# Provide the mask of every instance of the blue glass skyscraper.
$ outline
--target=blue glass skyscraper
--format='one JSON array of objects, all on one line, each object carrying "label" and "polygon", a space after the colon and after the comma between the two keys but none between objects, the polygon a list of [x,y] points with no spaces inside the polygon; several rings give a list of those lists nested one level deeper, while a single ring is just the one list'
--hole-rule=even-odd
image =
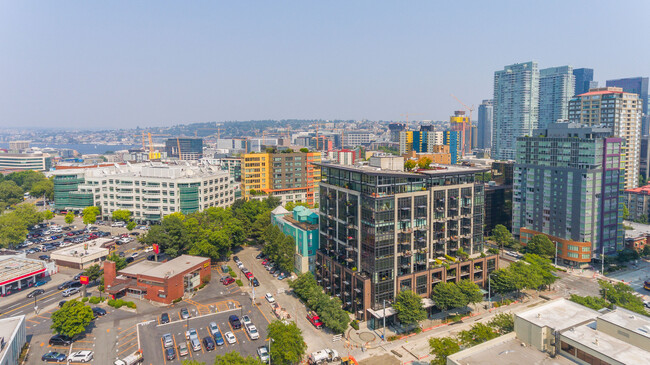
[{"label": "blue glass skyscraper", "polygon": [[593,81],[593,76],[594,72],[593,69],[586,68],[573,69],[573,74],[575,77],[575,90],[574,95],[579,95],[588,92],[592,88],[596,88],[598,84],[597,82]]}]

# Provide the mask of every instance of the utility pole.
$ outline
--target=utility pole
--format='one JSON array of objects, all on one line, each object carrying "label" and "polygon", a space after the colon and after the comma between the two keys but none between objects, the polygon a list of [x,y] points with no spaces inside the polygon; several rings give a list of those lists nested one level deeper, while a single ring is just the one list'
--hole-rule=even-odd
[{"label": "utility pole", "polygon": [[383,330],[382,341],[385,341],[385,335],[386,325],[385,320],[386,322],[386,317],[385,313],[386,309],[385,303],[386,301],[384,298],[383,303]]},{"label": "utility pole", "polygon": [[605,251],[604,244],[602,244],[601,262],[601,275],[605,276],[604,275],[604,263],[605,257],[604,253]]},{"label": "utility pole", "polygon": [[488,274],[488,293],[489,303],[488,310],[491,309],[491,274],[492,273]]},{"label": "utility pole", "polygon": [[555,241],[555,265],[557,268],[557,263],[558,253],[557,249],[558,247],[558,243],[559,242]]}]

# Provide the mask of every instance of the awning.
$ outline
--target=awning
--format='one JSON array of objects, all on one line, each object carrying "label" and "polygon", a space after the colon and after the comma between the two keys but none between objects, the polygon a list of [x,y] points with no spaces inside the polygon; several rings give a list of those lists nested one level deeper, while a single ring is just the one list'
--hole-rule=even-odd
[{"label": "awning", "polygon": [[429,298],[424,298],[423,297],[422,302],[424,308],[429,308],[434,306],[435,304],[433,300]]},{"label": "awning", "polygon": [[[379,310],[376,310],[368,309],[372,316],[378,319],[380,319],[384,318],[384,310],[383,308]],[[388,317],[397,314],[397,310],[396,310],[392,307],[386,307],[385,310],[385,316]]]}]

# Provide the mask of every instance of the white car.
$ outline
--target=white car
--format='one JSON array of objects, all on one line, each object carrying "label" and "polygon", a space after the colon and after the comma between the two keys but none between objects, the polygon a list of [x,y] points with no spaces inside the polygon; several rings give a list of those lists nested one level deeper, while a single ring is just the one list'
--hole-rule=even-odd
[{"label": "white car", "polygon": [[220,332],[218,327],[216,323],[217,322],[210,322],[208,327],[211,334],[213,336],[216,334],[214,333]]},{"label": "white car", "polygon": [[135,252],[131,254],[130,257],[134,258],[138,257],[139,253],[140,252]]},{"label": "white car", "polygon": [[186,339],[190,340],[197,339],[198,341],[198,336],[197,332],[194,328],[190,328],[189,330],[185,332],[185,335]]},{"label": "white car", "polygon": [[259,339],[259,333],[255,326],[252,324],[249,325],[245,327],[249,335],[252,341],[253,340]]},{"label": "white car", "polygon": [[235,335],[231,332],[229,331],[224,334],[224,336],[226,340],[229,344],[233,344],[236,343],[236,339]]},{"label": "white car", "polygon": [[91,351],[78,351],[73,353],[68,356],[68,362],[88,362],[92,360],[93,358],[93,352]]},{"label": "white car", "polygon": [[261,362],[266,363],[268,363],[269,359],[269,354],[266,346],[260,346],[262,347],[258,347],[257,352]]},{"label": "white car", "polygon": [[241,321],[244,326],[252,325],[253,324],[249,316],[247,315],[245,315],[241,317]]},{"label": "white car", "polygon": [[153,251],[153,247],[149,246],[145,248],[144,252],[146,253],[151,252]]},{"label": "white car", "polygon": [[275,301],[275,300],[271,293],[266,293],[265,296],[266,300],[270,303],[274,303]]}]

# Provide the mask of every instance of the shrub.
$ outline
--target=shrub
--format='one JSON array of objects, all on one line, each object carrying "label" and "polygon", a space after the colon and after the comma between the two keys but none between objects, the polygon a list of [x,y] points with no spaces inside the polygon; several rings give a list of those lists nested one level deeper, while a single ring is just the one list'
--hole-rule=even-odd
[{"label": "shrub", "polygon": [[394,341],[399,339],[400,337],[401,336],[393,335],[392,336],[388,336],[387,339],[387,341]]},{"label": "shrub", "polygon": [[183,299],[181,298],[176,298],[178,299],[174,299],[173,302],[175,304],[181,301]]},{"label": "shrub", "polygon": [[134,309],[136,308],[136,304],[134,302],[130,301],[128,302],[126,302],[126,306],[129,308]]},{"label": "shrub", "polygon": [[243,284],[241,280],[237,279],[236,282],[237,285],[241,287],[243,286]]},{"label": "shrub", "polygon": [[112,307],[116,306],[115,305],[116,300],[112,299],[108,300],[107,304]]},{"label": "shrub", "polygon": [[92,304],[97,304],[101,301],[99,297],[94,297],[94,296],[90,298],[89,301]]},{"label": "shrub", "polygon": [[84,297],[81,299],[82,303],[85,303],[89,301],[89,298],[88,297]]},{"label": "shrub", "polygon": [[359,327],[358,320],[355,320],[350,323],[350,326],[356,330],[359,330]]},{"label": "shrub", "polygon": [[415,327],[412,331],[412,333],[418,334],[422,332],[422,328],[418,326],[419,327]]},{"label": "shrub", "polygon": [[99,291],[102,292],[104,291],[104,285],[102,284],[103,285],[99,285],[98,288]]}]

